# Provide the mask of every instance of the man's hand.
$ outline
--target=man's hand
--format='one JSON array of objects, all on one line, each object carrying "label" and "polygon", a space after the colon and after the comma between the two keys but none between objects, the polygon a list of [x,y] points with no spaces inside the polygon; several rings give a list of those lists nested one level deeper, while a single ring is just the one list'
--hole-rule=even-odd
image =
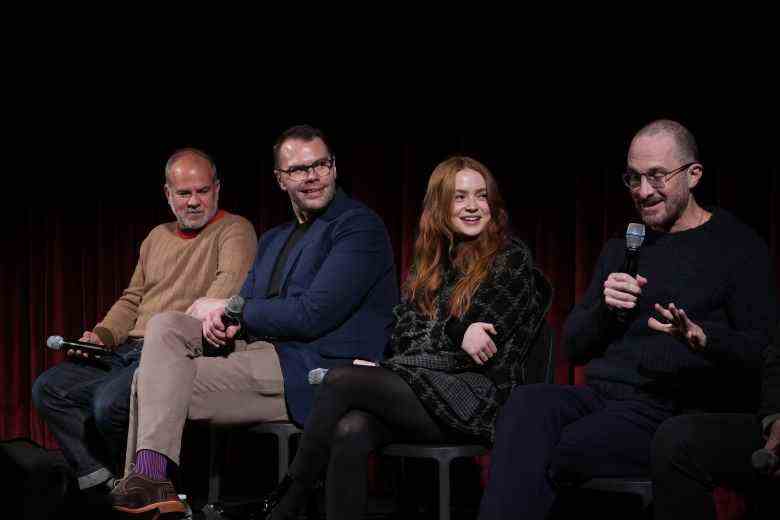
[{"label": "man's hand", "polygon": [[482,365],[490,359],[497,351],[495,344],[488,333],[495,335],[497,332],[492,324],[477,322],[470,325],[467,330],[462,341],[461,347],[478,365]]},{"label": "man's hand", "polygon": [[672,303],[668,304],[667,309],[656,303],[654,309],[669,323],[663,323],[653,317],[648,318],[648,325],[651,329],[669,334],[684,342],[692,350],[697,352],[701,351],[706,347],[707,341],[707,337],[702,328],[697,324],[690,320],[683,309],[679,309]]},{"label": "man's hand", "polygon": [[79,341],[84,342],[90,343],[103,346],[104,344],[100,339],[98,335],[91,331],[85,331]]},{"label": "man's hand", "polygon": [[203,304],[204,309],[207,306],[211,307],[203,319],[202,324],[203,335],[206,340],[213,345],[218,347],[223,346],[239,332],[241,325],[233,325],[226,328],[222,321],[222,318],[227,301],[209,298],[202,298],[197,301],[206,300],[211,300]]},{"label": "man's hand", "polygon": [[617,310],[622,309],[629,310],[635,308],[643,287],[648,283],[647,279],[638,274],[635,278],[626,273],[611,273],[605,281],[603,293],[606,305],[612,310]]},{"label": "man's hand", "polygon": [[[104,343],[100,339],[94,332],[90,331],[84,331],[82,336],[78,341],[104,346]],[[85,359],[90,359],[90,354],[86,352],[80,350],[74,349],[68,349],[65,356]]]},{"label": "man's hand", "polygon": [[[776,456],[780,457],[780,419],[776,419],[769,429],[769,435],[766,443],[764,449],[775,454]],[[770,476],[775,479],[780,479],[780,467]]]},{"label": "man's hand", "polygon": [[206,297],[202,297],[193,302],[186,311],[187,314],[203,322],[211,312],[216,309],[224,310],[227,300],[228,299],[223,299]]}]

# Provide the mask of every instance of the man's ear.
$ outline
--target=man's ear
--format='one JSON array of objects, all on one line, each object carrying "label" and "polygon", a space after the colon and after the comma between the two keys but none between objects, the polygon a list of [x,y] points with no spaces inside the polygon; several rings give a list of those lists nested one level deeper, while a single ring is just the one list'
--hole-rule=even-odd
[{"label": "man's ear", "polygon": [[282,179],[282,173],[278,171],[274,171],[274,175],[277,182],[277,183],[282,191],[287,191],[286,186],[283,184]]},{"label": "man's ear", "polygon": [[687,176],[688,174],[689,187],[692,188],[696,186],[702,178],[703,172],[703,166],[698,163],[694,163],[688,170]]}]

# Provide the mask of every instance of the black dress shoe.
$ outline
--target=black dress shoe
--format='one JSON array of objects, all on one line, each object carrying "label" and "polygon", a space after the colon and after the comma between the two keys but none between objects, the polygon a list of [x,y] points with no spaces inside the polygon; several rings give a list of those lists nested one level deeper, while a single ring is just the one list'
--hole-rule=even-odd
[{"label": "black dress shoe", "polygon": [[[259,507],[249,515],[249,520],[268,520],[281,501],[290,489],[294,482],[293,478],[289,475],[286,475],[273,491],[270,492],[261,502]],[[290,518],[294,518],[293,513],[289,513]]]}]

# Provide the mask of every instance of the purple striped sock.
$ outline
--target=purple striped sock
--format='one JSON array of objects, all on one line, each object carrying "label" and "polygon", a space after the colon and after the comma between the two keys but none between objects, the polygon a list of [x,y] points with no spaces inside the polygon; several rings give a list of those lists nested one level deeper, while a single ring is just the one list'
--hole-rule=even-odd
[{"label": "purple striped sock", "polygon": [[136,472],[155,480],[165,480],[167,477],[167,472],[168,458],[156,451],[145,449],[137,451],[135,468]]}]

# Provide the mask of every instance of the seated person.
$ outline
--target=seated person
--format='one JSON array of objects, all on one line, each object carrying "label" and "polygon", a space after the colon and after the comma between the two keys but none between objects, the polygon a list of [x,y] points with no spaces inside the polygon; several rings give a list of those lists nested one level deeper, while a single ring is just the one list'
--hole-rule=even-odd
[{"label": "seated person", "polygon": [[780,332],[778,328],[768,353],[764,367],[762,401],[758,414],[693,414],[674,417],[660,426],[653,443],[652,468],[655,519],[717,519],[713,490],[721,486],[736,490],[747,498],[749,518],[776,519],[780,513],[777,493],[780,489],[780,465],[767,467],[763,473],[751,465],[753,454],[761,448],[780,458]]},{"label": "seated person", "polygon": [[[380,358],[388,342],[398,292],[392,250],[386,228],[378,216],[362,204],[349,198],[336,184],[337,175],[335,159],[321,131],[305,125],[293,127],[281,134],[274,147],[275,174],[279,187],[289,196],[295,219],[261,235],[257,255],[240,294],[245,298],[241,323],[226,327],[221,318],[226,306],[226,299],[200,299],[188,313],[174,312],[157,314],[148,325],[146,343],[134,385],[127,453],[126,475],[111,493],[115,509],[135,515],[155,510],[165,513],[185,511],[169,477],[179,460],[183,429],[187,418],[222,424],[240,424],[285,420],[303,424],[310,411],[314,390],[307,382],[310,369],[348,364],[356,357]],[[244,335],[225,356],[202,357],[204,339],[219,351],[241,331]]]},{"label": "seated person", "polygon": [[378,364],[359,359],[354,365],[331,369],[324,378],[289,473],[267,499],[255,517],[276,519],[293,518],[304,505],[316,480],[327,470],[326,487],[327,519],[361,519],[365,511],[368,453],[392,442],[493,442],[493,423],[499,408],[514,386],[523,382],[523,365],[551,302],[551,287],[533,267],[529,248],[508,234],[506,210],[494,179],[486,167],[470,157],[453,157],[436,166],[429,181],[415,247],[413,269],[405,283],[403,301],[395,310],[396,321],[391,340],[392,357]]},{"label": "seated person", "polygon": [[139,361],[149,321],[155,313],[166,311],[186,311],[198,297],[225,298],[239,289],[251,264],[257,242],[253,226],[245,219],[218,209],[220,186],[215,165],[205,153],[194,149],[182,149],[172,154],[165,167],[164,194],[177,221],[154,227],[141,245],[139,259],[128,287],[102,320],[92,331],[85,331],[80,340],[111,348],[117,355],[106,357],[107,366],[78,362],[73,357],[41,374],[34,383],[32,394],[34,405],[52,432],[77,478],[78,486],[101,504],[112,487],[123,460],[127,435],[131,382]]},{"label": "seated person", "polygon": [[631,142],[624,182],[647,231],[638,261],[638,275],[623,272],[626,254],[624,241],[610,240],[599,258],[591,284],[564,324],[563,341],[572,362],[586,364],[586,386],[530,385],[516,388],[498,418],[489,481],[481,505],[481,520],[510,518],[543,519],[551,509],[560,483],[580,483],[595,477],[646,476],[650,471],[650,447],[657,428],[668,418],[689,410],[709,410],[741,404],[725,381],[740,381],[758,372],[776,315],[776,307],[767,285],[770,274],[768,248],[757,234],[721,208],[704,209],[690,192],[701,181],[703,169],[693,135],[676,121],[658,120],[642,128]]}]

